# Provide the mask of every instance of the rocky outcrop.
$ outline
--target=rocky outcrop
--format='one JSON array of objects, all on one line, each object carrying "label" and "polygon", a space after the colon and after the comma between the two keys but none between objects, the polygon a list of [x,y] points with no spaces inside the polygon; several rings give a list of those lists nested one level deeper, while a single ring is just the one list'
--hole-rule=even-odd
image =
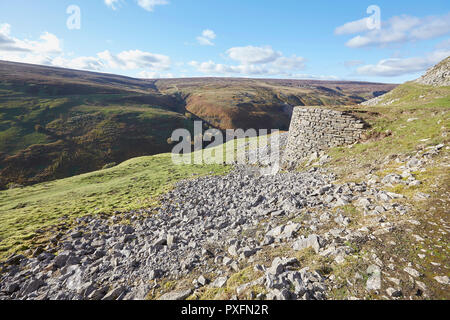
[{"label": "rocky outcrop", "polygon": [[425,74],[414,82],[427,85],[438,86],[450,86],[450,57],[448,57],[442,61],[438,64],[428,70]]},{"label": "rocky outcrop", "polygon": [[320,152],[329,148],[353,143],[359,140],[364,129],[368,126],[363,120],[359,119],[347,111],[340,111],[315,107],[297,107],[294,110],[290,128],[288,142],[283,157],[283,166],[289,168],[295,167],[301,160],[315,152]]},{"label": "rocky outcrop", "polygon": [[[420,84],[435,86],[450,86],[450,57],[448,57],[442,61],[428,70],[423,76],[412,82]],[[399,102],[400,99],[398,94],[392,96],[392,93],[397,91],[392,91],[385,94],[361,103],[362,106],[388,106],[393,104]]]}]

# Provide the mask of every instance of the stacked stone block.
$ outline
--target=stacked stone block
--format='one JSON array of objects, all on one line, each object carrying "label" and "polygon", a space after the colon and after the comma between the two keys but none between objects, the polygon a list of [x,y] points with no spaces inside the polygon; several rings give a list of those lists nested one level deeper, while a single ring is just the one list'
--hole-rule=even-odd
[{"label": "stacked stone block", "polygon": [[283,157],[283,166],[290,168],[296,165],[303,159],[310,156],[314,152],[320,152],[333,147],[352,144],[359,140],[363,132],[367,125],[364,121],[356,117],[347,111],[340,111],[321,108],[305,107],[295,107],[290,126],[289,136],[286,148]]}]

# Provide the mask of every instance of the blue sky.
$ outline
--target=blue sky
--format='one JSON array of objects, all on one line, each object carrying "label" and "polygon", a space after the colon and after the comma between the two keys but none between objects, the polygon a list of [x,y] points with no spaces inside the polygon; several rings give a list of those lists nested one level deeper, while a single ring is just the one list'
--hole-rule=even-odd
[{"label": "blue sky", "polygon": [[[342,79],[401,83],[418,77],[429,67],[450,54],[450,2],[438,0],[418,1],[322,1],[278,0],[151,0],[17,0],[0,2],[0,59],[120,74],[145,78],[169,77],[214,76],[313,79]],[[367,14],[367,8],[375,4],[380,10],[380,21],[376,16],[376,10]],[[81,11],[79,20],[75,10],[68,14],[66,9],[74,4]]]}]

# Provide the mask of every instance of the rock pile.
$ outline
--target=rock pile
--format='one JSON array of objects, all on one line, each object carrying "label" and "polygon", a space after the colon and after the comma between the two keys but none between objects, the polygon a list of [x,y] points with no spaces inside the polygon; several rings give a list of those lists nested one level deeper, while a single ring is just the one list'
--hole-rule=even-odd
[{"label": "rock pile", "polygon": [[[288,173],[270,176],[260,176],[252,170],[238,168],[226,177],[208,177],[180,182],[175,189],[163,197],[161,207],[155,215],[139,219],[139,212],[130,212],[106,220],[90,216],[78,219],[79,226],[70,232],[57,234],[51,241],[53,245],[37,250],[31,258],[16,256],[5,263],[0,288],[3,298],[48,299],[98,299],[102,298],[143,299],[150,289],[149,281],[166,276],[178,278],[192,271],[209,272],[219,267],[237,270],[237,259],[250,257],[260,248],[257,239],[240,237],[241,232],[256,227],[260,220],[273,216],[284,216],[304,206],[313,205],[317,200],[307,196],[315,189],[327,185],[331,177],[317,173]],[[224,248],[224,243],[234,249]],[[120,221],[132,221],[128,225]]]}]

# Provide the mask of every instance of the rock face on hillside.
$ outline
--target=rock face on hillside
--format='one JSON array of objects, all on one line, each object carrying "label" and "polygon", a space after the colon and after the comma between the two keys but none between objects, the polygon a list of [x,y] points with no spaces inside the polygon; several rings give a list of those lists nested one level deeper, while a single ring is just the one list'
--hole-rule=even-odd
[{"label": "rock face on hillside", "polygon": [[450,57],[448,57],[442,61],[438,64],[428,70],[425,75],[416,80],[415,82],[422,84],[436,86],[450,86]]}]

